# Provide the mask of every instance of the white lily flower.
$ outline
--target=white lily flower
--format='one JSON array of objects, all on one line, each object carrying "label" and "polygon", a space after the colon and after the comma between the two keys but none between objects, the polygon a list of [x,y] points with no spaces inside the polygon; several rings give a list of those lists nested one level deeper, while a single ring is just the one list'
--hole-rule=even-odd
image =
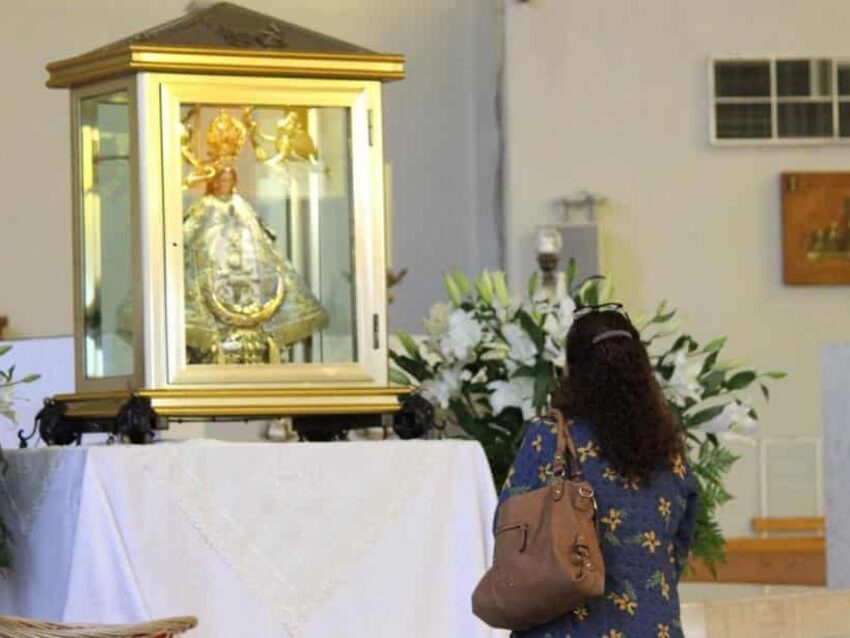
[{"label": "white lily flower", "polygon": [[444,336],[449,329],[449,313],[453,310],[450,304],[440,302],[434,304],[428,312],[428,317],[425,321],[425,331],[429,337],[436,339]]},{"label": "white lily flower", "polygon": [[2,385],[0,388],[0,416],[5,417],[13,423],[17,422],[16,414],[13,405],[15,400],[14,393],[14,387],[10,385]]},{"label": "white lily flower", "polygon": [[449,407],[449,401],[459,392],[461,383],[462,371],[459,365],[454,367],[441,369],[437,377],[433,379],[427,380],[421,386],[422,392],[434,403],[438,404],[441,408],[445,409]]},{"label": "white lily flower", "polygon": [[702,396],[702,386],[699,381],[699,376],[702,369],[702,361],[695,358],[688,358],[684,350],[679,350],[674,356],[672,362],[674,366],[673,374],[669,380],[660,379],[665,393],[672,402],[680,406],[684,405],[687,399],[700,400]]},{"label": "white lily flower", "polygon": [[499,380],[489,383],[488,387],[492,392],[490,400],[494,415],[499,415],[505,408],[514,407],[521,409],[524,419],[530,419],[534,414],[532,403],[534,384],[533,379],[528,377],[519,377],[506,381]]},{"label": "white lily flower", "polygon": [[449,316],[447,334],[440,341],[440,348],[447,357],[453,357],[461,361],[465,360],[473,349],[481,342],[483,333],[481,326],[471,314],[465,311],[457,309],[452,311]]},{"label": "white lily flower", "polygon": [[525,365],[530,365],[535,362],[537,354],[537,349],[534,343],[523,328],[514,324],[509,324],[503,328],[503,334],[509,346],[509,357],[515,362]]},{"label": "white lily flower", "polygon": [[575,302],[568,296],[564,298],[547,313],[543,326],[544,331],[557,343],[564,343],[567,335],[573,323],[573,314],[576,307]]},{"label": "white lily flower", "polygon": [[751,407],[744,402],[734,401],[724,406],[723,410],[718,416],[702,425],[697,428],[704,432],[717,434],[721,433],[734,432],[746,435],[751,435],[757,430],[757,422],[750,414]]}]

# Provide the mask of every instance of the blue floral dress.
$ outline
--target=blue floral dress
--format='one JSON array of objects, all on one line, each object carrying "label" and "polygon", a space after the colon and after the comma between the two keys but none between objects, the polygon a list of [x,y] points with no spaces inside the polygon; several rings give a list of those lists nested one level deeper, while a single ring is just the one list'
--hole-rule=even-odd
[{"label": "blue floral dress", "polygon": [[[620,477],[603,457],[591,425],[577,421],[570,429],[585,477],[595,490],[599,513],[600,537],[606,572],[605,596],[587,602],[565,616],[543,626],[512,634],[518,638],[679,638],[683,637],[677,589],[679,575],[687,557],[695,526],[697,501],[694,480],[684,459],[674,457],[669,471],[657,474],[647,486]],[[512,495],[545,486],[550,477],[557,436],[554,423],[540,419],[529,423],[520,449],[500,496],[500,503]]]}]

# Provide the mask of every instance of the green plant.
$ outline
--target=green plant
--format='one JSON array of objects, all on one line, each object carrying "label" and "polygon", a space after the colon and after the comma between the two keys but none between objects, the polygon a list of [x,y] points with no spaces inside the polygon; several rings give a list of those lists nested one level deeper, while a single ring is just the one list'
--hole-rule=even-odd
[{"label": "green plant", "polygon": [[[510,295],[503,272],[486,272],[472,283],[460,271],[444,276],[449,302],[434,304],[425,323],[425,336],[418,340],[403,332],[397,334],[400,347],[389,353],[394,364],[391,375],[394,382],[418,386],[420,392],[433,403],[441,422],[454,425],[464,437],[478,440],[486,452],[497,487],[503,483],[523,435],[524,421],[547,410],[565,363],[565,340],[576,305],[595,305],[610,300],[612,289],[609,279],[598,276],[576,283],[573,262],[557,289],[543,293],[532,277],[525,298]],[[759,374],[754,370],[720,359],[727,340],[718,338],[703,346],[679,329],[675,312],[662,303],[651,317],[637,323],[649,351],[656,374],[673,415],[683,429],[700,495],[700,507],[693,554],[712,568],[723,559],[723,539],[717,519],[717,509],[731,498],[723,483],[736,458],[717,435],[727,432],[751,433],[759,419],[745,392],[758,382],[765,399],[770,396],[766,381],[783,377],[781,373]]]},{"label": "green plant", "polygon": [[[8,369],[0,369],[0,416],[13,423],[17,423],[17,415],[14,409],[15,400],[14,391],[17,386],[34,382],[40,377],[35,374],[30,374],[20,378],[15,378],[15,366],[11,365]],[[10,532],[4,521],[0,517],[0,570],[5,570],[11,568],[12,562],[12,555],[11,548],[12,540]],[[4,474],[7,470],[7,464],[2,455],[2,448],[0,448],[0,469]],[[0,357],[5,356],[13,347],[9,345],[0,345]]]}]

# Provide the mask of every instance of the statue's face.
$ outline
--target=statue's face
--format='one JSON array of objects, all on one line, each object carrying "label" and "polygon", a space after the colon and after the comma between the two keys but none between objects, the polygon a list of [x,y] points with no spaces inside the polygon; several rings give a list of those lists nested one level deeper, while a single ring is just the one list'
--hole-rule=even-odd
[{"label": "statue's face", "polygon": [[225,197],[231,195],[235,188],[237,179],[234,170],[220,170],[212,180],[212,193],[219,197]]}]

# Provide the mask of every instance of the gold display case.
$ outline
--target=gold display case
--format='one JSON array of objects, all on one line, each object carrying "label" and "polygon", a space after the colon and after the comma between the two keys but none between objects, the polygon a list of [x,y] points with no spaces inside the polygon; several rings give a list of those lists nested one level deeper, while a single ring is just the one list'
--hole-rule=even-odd
[{"label": "gold display case", "polygon": [[376,53],[228,3],[220,3],[81,56],[48,64],[48,86],[71,89],[76,393],[55,397],[40,421],[49,439],[52,419],[109,420],[131,408],[130,421],[193,418],[376,414],[395,412],[406,389],[390,385],[387,377],[385,226],[382,83],[404,77],[403,57]]}]

